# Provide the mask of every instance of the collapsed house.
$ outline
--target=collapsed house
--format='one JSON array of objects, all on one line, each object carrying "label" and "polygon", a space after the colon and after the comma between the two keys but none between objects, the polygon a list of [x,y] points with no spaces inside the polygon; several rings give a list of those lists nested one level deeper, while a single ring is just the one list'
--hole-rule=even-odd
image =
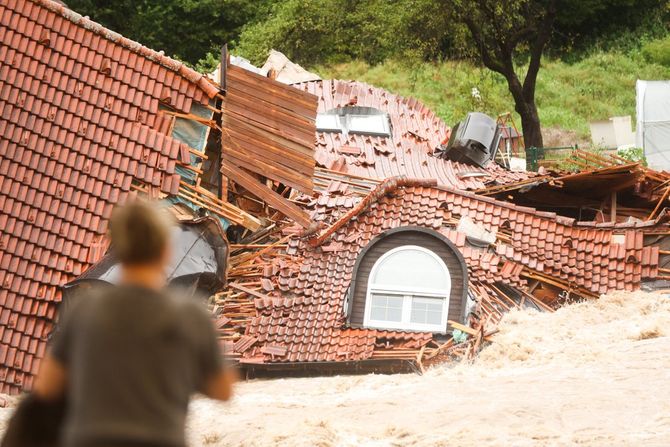
[{"label": "collapsed house", "polygon": [[[459,349],[450,336],[454,329],[487,336],[484,328],[510,308],[528,306],[547,311],[575,299],[589,298],[612,289],[637,289],[643,281],[664,279],[665,214],[658,208],[647,221],[595,223],[508,203],[509,195],[559,183],[534,173],[509,171],[492,162],[483,168],[442,158],[436,150],[449,139],[450,129],[421,103],[359,82],[310,80],[292,87],[228,62],[228,55],[214,81],[180,63],[117,34],[51,0],[9,0],[0,7],[0,393],[16,393],[31,386],[64,295],[93,282],[114,282],[115,261],[107,254],[106,226],[113,205],[137,194],[162,200],[181,221],[180,236],[204,251],[185,250],[178,255],[193,260],[188,271],[175,270],[171,279],[205,291],[220,289],[211,300],[222,344],[250,373],[285,374],[297,371],[399,371],[414,363],[439,360]],[[206,225],[207,237],[194,239],[193,225]],[[205,255],[216,264],[196,261]]]},{"label": "collapsed house", "polygon": [[[639,224],[600,224],[584,222],[436,185],[428,180],[388,179],[318,234],[304,235],[300,232],[286,239],[286,247],[256,268],[263,290],[254,293],[254,310],[245,322],[245,335],[234,342],[233,349],[253,372],[281,370],[284,363],[380,360],[380,364],[369,363],[371,370],[401,369],[402,365],[389,360],[415,360],[420,352],[428,356],[447,340],[436,336],[462,324],[486,322],[493,326],[508,309],[521,307],[549,310],[579,299],[592,298],[613,290],[637,290],[643,281],[658,279],[659,247],[651,244],[658,237],[667,238],[667,227],[656,221]],[[338,208],[325,205],[314,211],[326,219]],[[464,221],[480,231],[470,231]],[[225,317],[226,299],[221,304]]]},{"label": "collapsed house", "polygon": [[[51,0],[14,0],[0,4],[0,247],[0,393],[13,393],[30,388],[55,320],[62,297],[60,287],[77,279],[105,255],[107,222],[114,204],[137,194],[163,200],[187,226],[205,217],[219,240],[212,243],[219,253],[227,253],[226,229],[233,227],[255,231],[262,226],[260,214],[255,216],[233,205],[227,197],[247,198],[249,188],[301,219],[306,214],[255,176],[254,171],[268,171],[304,193],[311,193],[313,164],[313,124],[317,99],[303,93],[295,102],[290,87],[241,69],[228,77],[229,99],[225,106],[222,88],[183,64],[117,34]],[[240,187],[222,177],[222,165],[237,180],[238,160],[233,144],[221,151],[221,140],[232,134],[231,143],[248,144],[263,161],[240,174]],[[225,259],[218,260],[223,273],[190,271],[186,277],[225,279]],[[253,120],[244,118],[249,100],[262,110]],[[286,160],[273,156],[274,147],[286,149]],[[297,131],[287,134],[280,129],[286,120]],[[226,133],[222,132],[221,121],[226,120]]]},{"label": "collapsed house", "polygon": [[[665,215],[657,212],[647,220],[588,219],[517,205],[511,193],[522,194],[544,185],[564,191],[570,176],[507,171],[493,162],[482,168],[441,158],[436,150],[449,136],[449,129],[420,103],[362,83],[325,80],[294,85],[318,96],[315,195],[297,197],[318,228],[308,232],[287,224],[234,247],[230,270],[231,288],[217,296],[218,327],[230,351],[250,374],[284,374],[365,371],[402,371],[435,361],[459,348],[448,335],[454,329],[474,333],[469,326],[480,328],[480,342],[506,311],[520,306],[550,311],[568,302],[593,298],[612,290],[637,290],[643,283],[667,279],[660,265],[667,263]],[[607,196],[624,184],[631,187],[630,164],[613,159],[609,170],[620,173],[620,181],[592,193]],[[607,184],[608,177],[598,170],[585,174],[593,186]],[[576,197],[578,188],[567,188]]]},{"label": "collapsed house", "polygon": [[[485,168],[443,159],[435,153],[440,145],[449,139],[450,133],[448,126],[423,104],[413,98],[404,98],[379,88],[360,82],[333,80],[326,80],[295,84],[296,88],[313,94],[319,98],[318,113],[316,120],[317,134],[315,153],[316,164],[322,169],[317,170],[315,182],[316,186],[328,184],[330,188],[342,188],[346,193],[347,183],[359,177],[378,180],[403,175],[413,178],[435,179],[441,185],[470,190],[521,181],[531,177],[532,173],[509,171],[494,163]],[[344,181],[330,182],[343,174]]]}]

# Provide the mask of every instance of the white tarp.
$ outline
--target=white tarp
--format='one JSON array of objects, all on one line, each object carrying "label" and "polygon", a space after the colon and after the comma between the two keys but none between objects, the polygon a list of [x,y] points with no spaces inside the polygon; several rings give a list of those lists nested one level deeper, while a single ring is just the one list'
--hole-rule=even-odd
[{"label": "white tarp", "polygon": [[636,98],[637,132],[636,144],[644,149],[644,153],[649,166],[654,169],[670,171],[670,81],[650,81],[638,80],[636,84]]}]

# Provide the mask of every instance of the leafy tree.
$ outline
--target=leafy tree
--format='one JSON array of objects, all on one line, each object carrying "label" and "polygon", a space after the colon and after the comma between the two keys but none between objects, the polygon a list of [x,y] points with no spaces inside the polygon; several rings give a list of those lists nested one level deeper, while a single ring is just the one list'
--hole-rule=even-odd
[{"label": "leafy tree", "polygon": [[625,22],[638,13],[642,3],[658,7],[661,2],[653,0],[632,1],[628,0],[443,0],[443,8],[457,21],[466,25],[483,64],[489,69],[502,75],[506,81],[515,103],[515,108],[521,119],[526,146],[543,147],[543,141],[539,117],[535,99],[535,90],[542,57],[558,24],[562,25],[565,35],[572,33],[579,35],[588,27],[596,28],[604,22],[603,17],[607,17],[609,27],[617,18]]},{"label": "leafy tree", "polygon": [[163,50],[169,55],[194,65],[209,51],[222,45],[227,42],[232,43],[236,41],[243,26],[266,16],[275,0],[116,0],[112,2],[108,0],[67,0],[68,7],[99,22],[109,28],[156,50]]},{"label": "leafy tree", "polygon": [[267,19],[244,27],[236,50],[256,64],[264,61],[270,49],[276,49],[283,52],[291,59],[305,65],[328,64],[354,59],[361,59],[372,64],[380,63],[390,58],[407,58],[429,60],[438,59],[447,56],[461,56],[471,53],[464,26],[452,26],[435,0],[336,0],[286,0],[276,4]]},{"label": "leafy tree", "polygon": [[670,67],[670,36],[649,42],[642,47],[642,53],[648,61],[669,67]]},{"label": "leafy tree", "polygon": [[[543,52],[552,34],[552,30],[558,13],[558,0],[514,0],[503,2],[496,0],[480,0],[468,1],[456,0],[450,3],[455,17],[466,25],[470,32],[482,62],[487,68],[504,76],[515,103],[515,108],[521,119],[526,146],[543,147],[539,115],[535,101],[535,88]],[[522,79],[515,64],[518,48],[527,48],[530,59],[524,75]]]}]

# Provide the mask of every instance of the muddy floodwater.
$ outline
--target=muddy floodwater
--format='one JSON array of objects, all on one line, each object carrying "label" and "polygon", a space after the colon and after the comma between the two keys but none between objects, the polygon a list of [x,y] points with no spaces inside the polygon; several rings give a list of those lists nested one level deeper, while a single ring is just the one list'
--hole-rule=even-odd
[{"label": "muddy floodwater", "polygon": [[[432,369],[424,375],[364,376],[252,381],[238,385],[233,402],[222,404],[197,398],[192,404],[189,422],[189,437],[192,446],[516,446],[670,446],[670,298],[662,294],[616,293],[595,301],[568,306],[552,314],[514,312],[506,316],[499,332],[474,363]],[[12,411],[6,408],[3,412],[5,419]]]}]

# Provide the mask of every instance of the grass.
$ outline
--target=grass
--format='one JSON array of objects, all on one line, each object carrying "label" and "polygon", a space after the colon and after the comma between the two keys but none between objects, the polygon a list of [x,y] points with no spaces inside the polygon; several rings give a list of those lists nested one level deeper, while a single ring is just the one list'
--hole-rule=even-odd
[{"label": "grass", "polygon": [[[538,78],[536,99],[543,127],[572,131],[577,139],[583,140],[589,137],[589,121],[620,115],[631,115],[635,121],[635,83],[637,79],[670,79],[670,67],[647,61],[638,51],[629,54],[599,52],[571,64],[558,60],[544,60]],[[355,61],[326,67],[316,67],[315,71],[326,78],[353,79],[366,82],[404,96],[414,96],[430,107],[450,125],[460,121],[468,111],[481,111],[493,116],[513,110],[514,104],[503,77],[465,61],[447,61],[439,64],[423,63],[412,65],[402,62],[388,61],[378,66],[370,66],[362,62]],[[480,92],[481,100],[475,99],[472,94],[473,87]],[[520,119],[515,114],[515,123],[520,127]]]}]

